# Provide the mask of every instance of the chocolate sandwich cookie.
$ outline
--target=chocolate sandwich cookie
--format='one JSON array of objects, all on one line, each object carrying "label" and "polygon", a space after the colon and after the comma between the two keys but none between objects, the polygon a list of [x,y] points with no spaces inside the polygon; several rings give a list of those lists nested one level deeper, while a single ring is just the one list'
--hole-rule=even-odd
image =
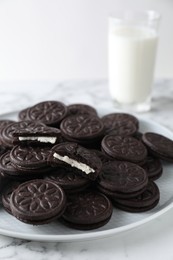
[{"label": "chocolate sandwich cookie", "polygon": [[139,131],[137,131],[134,136],[134,137],[140,141],[142,141],[142,139],[143,133]]},{"label": "chocolate sandwich cookie", "polygon": [[9,149],[6,147],[1,146],[0,149],[0,156],[7,152]]},{"label": "chocolate sandwich cookie", "polygon": [[49,223],[58,218],[62,215],[65,209],[66,205],[66,197],[64,192],[62,188],[58,185],[52,181],[48,180],[33,180],[31,181],[25,182],[19,185],[18,188],[13,191],[10,198],[10,206],[12,214],[19,220],[26,223],[35,225],[39,225]]},{"label": "chocolate sandwich cookie", "polygon": [[75,143],[66,142],[66,143],[59,144],[54,146],[51,150],[48,160],[49,163],[54,165],[57,164],[57,165],[67,167],[67,166],[71,168],[72,167],[79,170],[78,172],[83,176],[92,180],[95,180],[99,174],[101,170],[102,166],[102,162],[101,161],[95,153]]},{"label": "chocolate sandwich cookie", "polygon": [[[15,121],[11,120],[0,120],[0,132],[7,126]],[[5,150],[6,149],[4,144],[3,146],[3,139],[0,133],[0,143],[1,147],[0,150],[1,148],[0,153],[1,155]]]},{"label": "chocolate sandwich cookie", "polygon": [[145,189],[148,182],[148,177],[146,172],[144,169],[137,165],[129,162],[121,161],[112,161],[103,164],[101,173],[97,179],[97,185],[98,189],[102,191],[105,194],[112,197],[123,198],[133,197],[139,194]]},{"label": "chocolate sandwich cookie", "polygon": [[9,176],[13,175],[17,175],[18,173],[18,172],[11,162],[10,157],[10,151],[7,151],[7,152],[3,154],[0,158],[0,171],[4,173],[4,174],[8,176],[9,174]]},{"label": "chocolate sandwich cookie", "polygon": [[6,185],[2,193],[2,203],[5,210],[10,214],[12,214],[11,211],[10,203],[10,199],[12,192],[22,183],[20,182],[15,181],[13,182],[8,183],[8,185]]},{"label": "chocolate sandwich cookie", "polygon": [[51,173],[49,173],[46,177],[45,175],[45,179],[54,181],[62,187],[66,193],[70,194],[78,192],[83,190],[89,187],[90,183],[91,183],[89,179],[85,178],[80,175],[79,170],[72,168],[67,167],[65,168],[60,167],[56,169]]},{"label": "chocolate sandwich cookie", "polygon": [[4,189],[4,188],[11,180],[7,175],[0,171],[0,206],[2,203],[2,193]]},{"label": "chocolate sandwich cookie", "polygon": [[[63,118],[67,115],[68,110],[66,106],[61,102],[55,101],[43,101],[45,102],[41,102],[31,107],[30,107],[19,114],[19,115],[21,119],[21,114],[23,119],[24,118],[31,121],[39,121],[49,126],[56,126],[58,127]],[[25,113],[25,117],[24,115]]]},{"label": "chocolate sandwich cookie", "polygon": [[0,146],[0,156],[7,152],[8,150],[8,148],[3,146]]},{"label": "chocolate sandwich cookie", "polygon": [[104,137],[101,144],[103,151],[108,155],[118,160],[122,160],[131,162],[139,164],[143,164],[145,162],[147,155],[147,150],[143,143],[136,139],[136,138],[129,136],[126,137],[122,136],[112,135],[108,135]]},{"label": "chocolate sandwich cookie", "polygon": [[13,143],[16,144],[26,143],[27,144],[32,144],[36,143],[41,144],[50,144],[52,145],[58,142],[61,140],[61,136],[60,131],[59,129],[53,127],[49,127],[42,123],[38,122],[33,122],[24,128],[19,128],[15,130],[16,131],[12,133],[13,137]]},{"label": "chocolate sandwich cookie", "polygon": [[2,129],[8,125],[15,122],[14,120],[10,120],[6,119],[8,120],[0,120],[0,129]]},{"label": "chocolate sandwich cookie", "polygon": [[113,205],[118,208],[125,211],[137,213],[138,212],[144,212],[153,209],[158,203],[160,198],[160,194],[159,190],[157,186],[154,182],[150,181],[149,182],[145,191],[141,194],[134,198],[128,199],[112,199]]},{"label": "chocolate sandwich cookie", "polygon": [[142,140],[152,154],[161,159],[168,161],[173,162],[173,140],[170,139],[160,134],[149,132],[148,132],[144,134],[143,133]]},{"label": "chocolate sandwich cookie", "polygon": [[112,134],[128,136],[133,135],[137,132],[139,126],[139,122],[137,118],[134,116],[130,114],[122,113],[111,113],[113,114],[104,115],[106,116],[102,117],[102,121],[104,125],[105,129],[105,134]]},{"label": "chocolate sandwich cookie", "polygon": [[18,117],[19,121],[23,121],[27,120],[27,113],[30,107],[28,107],[22,110],[18,113]]},{"label": "chocolate sandwich cookie", "polygon": [[50,148],[48,147],[22,146],[16,145],[18,146],[14,146],[12,150],[10,152],[10,158],[11,162],[15,165],[15,167],[22,169],[37,169],[42,168],[47,166],[47,158],[49,154],[50,150]]},{"label": "chocolate sandwich cookie", "polygon": [[115,159],[107,155],[101,151],[100,150],[92,149],[93,152],[99,157],[103,164],[107,162],[115,160]]},{"label": "chocolate sandwich cookie", "polygon": [[26,181],[30,179],[38,178],[42,178],[42,175],[46,173],[50,173],[51,170],[49,166],[40,168],[33,169],[18,167],[11,162],[10,155],[10,151],[8,151],[0,157],[0,170],[8,180],[19,180]]},{"label": "chocolate sandwich cookie", "polygon": [[160,159],[152,156],[148,156],[146,161],[144,165],[141,166],[146,170],[146,171],[149,179],[154,180],[158,179],[162,175],[163,169],[162,164]]},{"label": "chocolate sandwich cookie", "polygon": [[69,115],[75,115],[80,114],[93,115],[97,116],[97,112],[95,108],[89,105],[85,104],[72,104],[68,106],[68,111]]},{"label": "chocolate sandwich cookie", "polygon": [[119,192],[112,191],[109,189],[107,189],[100,185],[95,184],[94,188],[104,194],[109,198],[112,199],[112,198],[117,199],[128,199],[133,198],[141,194],[145,191],[146,187],[143,188],[137,191],[127,193]]},{"label": "chocolate sandwich cookie", "polygon": [[7,125],[2,129],[0,131],[0,138],[3,143],[4,146],[8,148],[14,147],[13,146],[14,139],[13,135],[16,131],[20,129],[20,130],[28,128],[32,128],[35,124],[35,122],[27,121],[21,121],[19,122],[14,122]]},{"label": "chocolate sandwich cookie", "polygon": [[90,191],[86,191],[77,194],[68,196],[67,201],[67,207],[63,215],[62,214],[62,219],[63,223],[72,228],[82,230],[89,230],[101,227],[107,223],[110,219],[113,211],[112,205],[109,199],[104,195],[99,192]]},{"label": "chocolate sandwich cookie", "polygon": [[104,131],[104,127],[102,121],[96,116],[94,116],[82,114],[83,115],[79,115],[69,116],[62,121],[60,125],[60,129],[62,134],[67,140],[77,142],[83,144],[84,144],[95,141],[102,138]]}]

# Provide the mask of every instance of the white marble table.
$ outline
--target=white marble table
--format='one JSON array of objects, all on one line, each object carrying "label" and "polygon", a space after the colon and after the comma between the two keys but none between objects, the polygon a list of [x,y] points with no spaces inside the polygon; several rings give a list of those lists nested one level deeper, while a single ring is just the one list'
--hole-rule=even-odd
[{"label": "white marble table", "polygon": [[[127,259],[132,260],[146,259],[169,260],[173,259],[173,249],[172,245],[173,237],[173,208],[165,214],[150,222],[132,230],[112,236],[112,237],[101,239],[82,242],[61,243],[59,242],[54,243],[27,241],[3,236],[0,236],[0,259],[13,259],[22,260],[35,258],[38,260],[65,260],[69,259],[82,260],[105,260],[114,259],[123,260]],[[93,105],[101,112],[111,112],[115,111],[108,92],[107,81],[90,81],[62,82],[58,83],[53,81],[47,82],[0,82],[0,114],[18,110],[42,100],[60,100],[67,104],[79,102],[83,102]],[[173,104],[173,81],[169,80],[162,80],[155,84],[153,95],[153,108],[151,112],[139,115],[143,118],[150,119],[164,125],[173,131],[173,122],[172,118]]]}]

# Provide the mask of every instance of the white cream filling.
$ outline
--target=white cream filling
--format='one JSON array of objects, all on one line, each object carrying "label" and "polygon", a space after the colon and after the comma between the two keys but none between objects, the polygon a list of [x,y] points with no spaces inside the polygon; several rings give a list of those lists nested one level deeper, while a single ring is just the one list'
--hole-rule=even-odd
[{"label": "white cream filling", "polygon": [[53,156],[54,157],[61,161],[62,161],[84,172],[87,174],[92,173],[90,172],[94,172],[96,171],[87,165],[83,163],[77,161],[68,157],[69,156],[62,156],[56,153],[54,153]]},{"label": "white cream filling", "polygon": [[24,141],[31,140],[36,141],[34,140],[45,143],[50,143],[54,144],[56,142],[57,138],[55,137],[42,137],[32,136],[30,137],[19,137],[19,141]]}]

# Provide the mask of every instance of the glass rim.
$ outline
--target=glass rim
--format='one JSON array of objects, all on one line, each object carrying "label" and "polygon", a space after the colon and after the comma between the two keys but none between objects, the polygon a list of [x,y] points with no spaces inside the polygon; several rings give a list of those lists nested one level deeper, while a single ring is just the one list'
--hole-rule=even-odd
[{"label": "glass rim", "polygon": [[128,10],[120,10],[115,13],[110,13],[108,18],[111,20],[122,21],[132,21],[136,20],[145,21],[159,21],[161,19],[161,15],[158,11],[154,10],[137,10],[129,9],[131,10],[126,9]]}]

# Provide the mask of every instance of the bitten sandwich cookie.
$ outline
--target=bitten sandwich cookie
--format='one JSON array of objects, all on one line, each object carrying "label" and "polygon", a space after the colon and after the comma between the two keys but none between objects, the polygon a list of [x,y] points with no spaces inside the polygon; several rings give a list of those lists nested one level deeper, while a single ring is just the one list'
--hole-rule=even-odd
[{"label": "bitten sandwich cookie", "polygon": [[12,134],[14,139],[13,142],[15,144],[19,144],[23,143],[30,144],[37,143],[38,145],[41,144],[49,144],[53,145],[58,142],[61,138],[60,130],[56,128],[46,126],[45,124],[37,122],[33,122],[31,123],[23,129],[16,129],[16,131]]},{"label": "bitten sandwich cookie", "polygon": [[79,170],[79,173],[83,176],[92,180],[95,180],[97,176],[98,176],[100,172],[102,167],[102,163],[98,156],[93,152],[92,151],[81,146],[76,143],[67,142],[65,143],[59,144],[54,146],[51,150],[50,154],[48,158],[48,162],[59,165],[67,167],[74,167],[74,168]]}]

